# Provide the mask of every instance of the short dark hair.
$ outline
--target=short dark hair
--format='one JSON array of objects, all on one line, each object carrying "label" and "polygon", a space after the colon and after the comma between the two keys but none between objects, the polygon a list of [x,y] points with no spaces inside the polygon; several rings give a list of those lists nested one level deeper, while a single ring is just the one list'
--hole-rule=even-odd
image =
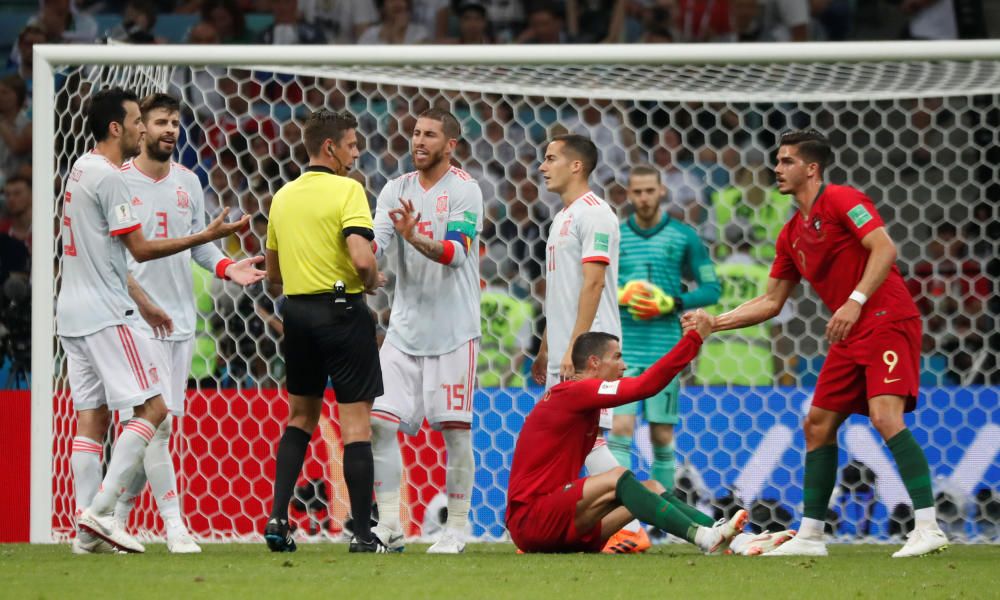
[{"label": "short dark hair", "polygon": [[833,162],[833,152],[829,141],[823,134],[814,129],[788,131],[782,134],[779,140],[779,146],[796,146],[799,155],[807,162],[819,164],[821,175]]},{"label": "short dark hair", "polygon": [[589,177],[596,167],[598,159],[598,152],[596,146],[588,137],[578,134],[561,134],[553,137],[550,143],[558,142],[562,142],[567,149],[579,160],[583,163],[585,177]]},{"label": "short dark hair", "polygon": [[604,332],[587,332],[580,335],[573,344],[571,359],[574,367],[578,372],[586,369],[588,360],[590,356],[603,356],[607,346],[610,342],[620,340],[617,336]]},{"label": "short dark hair", "polygon": [[335,144],[339,144],[345,132],[351,129],[356,129],[358,125],[357,119],[351,114],[345,111],[333,111],[326,109],[320,109],[309,115],[303,129],[303,138],[307,154],[311,157],[318,156],[326,139],[331,139]]},{"label": "short dark hair", "polygon": [[144,97],[140,103],[140,109],[144,120],[150,111],[157,109],[165,109],[169,112],[180,112],[180,103],[178,99],[168,94],[164,93],[154,92]]},{"label": "short dark hair", "polygon": [[123,127],[126,114],[125,102],[139,102],[138,96],[134,92],[117,87],[101,89],[88,100],[85,110],[88,130],[94,137],[97,142],[103,141],[109,137],[109,127],[111,123],[120,123]]},{"label": "short dark hair", "polygon": [[442,123],[443,131],[446,137],[450,139],[459,139],[461,135],[461,126],[458,120],[450,111],[440,108],[431,108],[420,114],[417,118],[424,118],[434,120]]},{"label": "short dark hair", "polygon": [[661,173],[657,168],[649,164],[640,164],[633,167],[629,170],[628,179],[627,181],[631,182],[631,179],[636,176],[655,176],[658,182],[661,182]]},{"label": "short dark hair", "polygon": [[32,179],[24,175],[14,174],[5,179],[4,186],[20,182],[25,184],[26,186],[30,188],[32,184]]}]

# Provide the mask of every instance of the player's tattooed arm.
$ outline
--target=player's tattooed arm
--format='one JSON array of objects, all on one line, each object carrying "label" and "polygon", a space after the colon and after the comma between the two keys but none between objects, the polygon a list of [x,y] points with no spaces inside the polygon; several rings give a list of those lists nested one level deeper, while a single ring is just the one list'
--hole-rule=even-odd
[{"label": "player's tattooed arm", "polygon": [[416,213],[411,201],[400,198],[400,207],[388,211],[396,231],[401,237],[423,255],[432,260],[439,261],[445,252],[444,243],[449,243],[434,240],[418,231],[417,226],[422,214]]},{"label": "player's tattooed arm", "polygon": [[173,330],[172,319],[163,309],[156,305],[130,273],[127,277],[127,290],[130,296],[136,303],[141,317],[149,324],[157,338],[165,338],[172,334]]}]

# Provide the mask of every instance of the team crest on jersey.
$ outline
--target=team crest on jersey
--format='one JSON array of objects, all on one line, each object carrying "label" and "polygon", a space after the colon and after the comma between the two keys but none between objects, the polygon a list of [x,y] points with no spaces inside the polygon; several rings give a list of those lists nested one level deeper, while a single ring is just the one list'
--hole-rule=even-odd
[{"label": "team crest on jersey", "polygon": [[815,231],[819,232],[821,228],[821,221],[818,217],[813,219],[812,225]]},{"label": "team crest on jersey", "polygon": [[149,370],[149,374],[151,382],[155,384],[159,383],[158,372],[156,367],[151,367]]},{"label": "team crest on jersey", "polygon": [[565,236],[569,234],[569,230],[572,222],[572,217],[567,217],[563,223],[559,235],[561,236]]},{"label": "team crest on jersey", "polygon": [[181,187],[177,187],[177,205],[179,209],[184,210],[188,210],[190,207],[190,195]]},{"label": "team crest on jersey", "polygon": [[441,214],[446,213],[448,209],[448,196],[447,192],[446,192],[436,198],[436,213]]},{"label": "team crest on jersey", "polygon": [[131,200],[132,207],[133,206],[139,206],[143,205],[141,200],[138,196],[134,196]]}]

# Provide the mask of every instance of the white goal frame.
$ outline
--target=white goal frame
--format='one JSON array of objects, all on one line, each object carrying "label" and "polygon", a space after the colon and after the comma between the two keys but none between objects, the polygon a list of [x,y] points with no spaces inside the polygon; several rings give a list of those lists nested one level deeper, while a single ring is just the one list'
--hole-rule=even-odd
[{"label": "white goal frame", "polygon": [[[311,46],[289,47],[259,46],[140,46],[38,45],[34,47],[33,96],[33,242],[36,252],[31,275],[32,297],[31,421],[30,542],[52,543],[53,427],[53,357],[47,350],[54,349],[54,272],[52,260],[54,205],[49,184],[54,174],[56,159],[51,142],[56,136],[54,68],[58,66],[123,64],[127,65],[254,66],[369,67],[415,65],[490,65],[494,66],[537,65],[721,65],[927,61],[1000,61],[1000,40],[939,42],[880,42],[765,44],[488,46]],[[964,95],[979,93],[976,81],[954,92]],[[559,96],[563,90],[554,86],[544,96]],[[607,97],[606,90],[594,90],[594,97]],[[932,90],[934,96],[949,95],[939,89]],[[907,97],[922,96],[919,90]],[[807,100],[825,99],[811,96]]]}]

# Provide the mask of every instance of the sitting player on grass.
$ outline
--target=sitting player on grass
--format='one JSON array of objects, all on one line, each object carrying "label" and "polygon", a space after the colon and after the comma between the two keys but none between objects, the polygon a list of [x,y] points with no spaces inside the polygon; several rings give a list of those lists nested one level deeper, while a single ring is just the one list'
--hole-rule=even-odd
[{"label": "sitting player on grass", "polygon": [[577,478],[599,430],[599,411],[648,398],[660,392],[697,354],[704,338],[711,332],[712,320],[703,310],[695,311],[696,330],[685,335],[670,353],[661,358],[638,377],[621,379],[626,367],[618,338],[602,331],[580,334],[572,348],[573,378],[551,388],[528,415],[516,445],[510,477],[506,525],[515,544],[523,552],[599,552],[610,537],[635,518],[691,542],[707,553],[723,553],[741,532],[749,519],[746,510],[739,510],[731,519],[715,524],[710,517],[683,503],[656,481],[639,482],[631,471],[621,467],[587,478]]}]

